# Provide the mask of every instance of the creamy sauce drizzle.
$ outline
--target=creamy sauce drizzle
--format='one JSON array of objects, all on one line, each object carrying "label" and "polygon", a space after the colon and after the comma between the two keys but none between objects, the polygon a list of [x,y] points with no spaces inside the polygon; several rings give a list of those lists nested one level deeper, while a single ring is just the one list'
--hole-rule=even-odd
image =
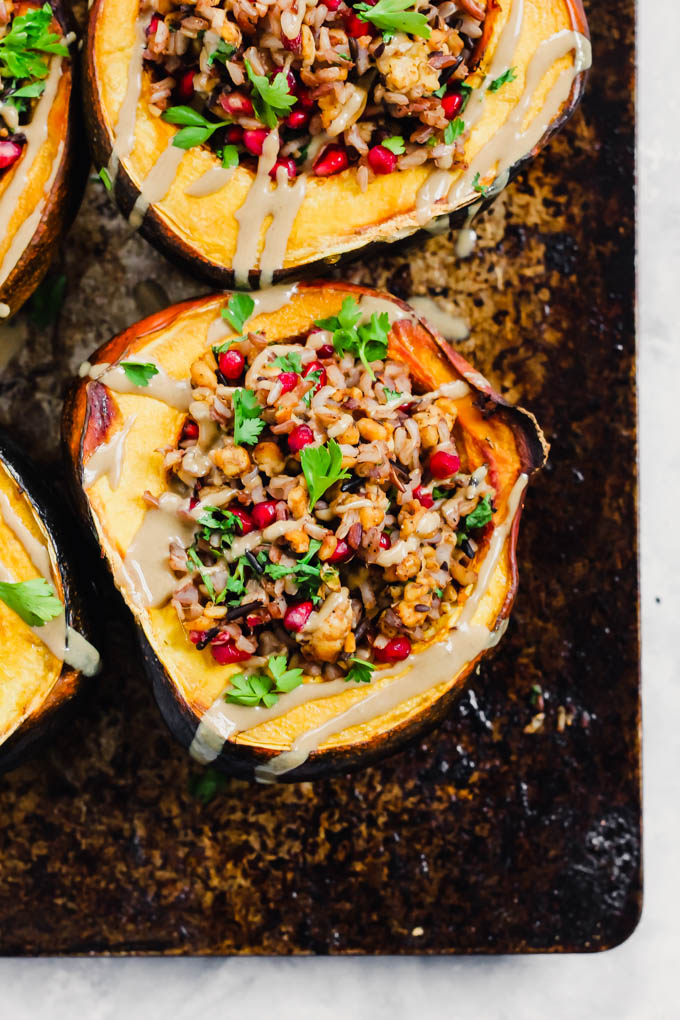
[{"label": "creamy sauce drizzle", "polygon": [[[62,73],[62,58],[54,56],[50,63],[50,71],[45,83],[45,89],[36,106],[30,123],[22,130],[26,137],[26,145],[9,184],[0,201],[0,238],[8,235],[10,221],[26,185],[31,169],[48,137],[48,119],[59,85]],[[32,237],[39,223],[45,201],[51,190],[60,166],[63,149],[62,142],[54,160],[50,175],[31,214],[25,218],[16,233],[0,265],[0,286],[6,281]]]},{"label": "creamy sauce drizzle", "polygon": [[179,509],[188,509],[188,502],[175,493],[165,492],[159,498],[159,507],[148,509],[140,526],[127,550],[123,563],[123,572],[136,605],[143,608],[159,607],[170,597],[177,583],[176,578],[168,566],[170,542],[176,541],[186,549],[192,542],[196,525],[189,520],[183,521],[178,516]]},{"label": "creamy sauce drizzle", "polygon": [[433,327],[441,333],[444,338],[451,341],[462,340],[469,336],[469,327],[463,318],[450,314],[442,308],[432,299],[426,296],[410,296],[409,303],[419,315],[423,316]]},{"label": "creamy sauce drizzle", "polygon": [[[424,692],[453,677],[470,661],[497,642],[497,633],[484,626],[472,624],[472,619],[488,588],[514,520],[528,479],[521,474],[510,493],[506,518],[495,529],[474,590],[468,599],[454,629],[446,642],[438,642],[395,667],[375,672],[373,682],[394,678],[394,682],[367,692],[364,698],[321,726],[309,731],[296,740],[291,749],[278,755],[269,764],[256,768],[256,780],[269,783],[299,765],[328,738],[348,727],[377,718],[409,699]],[[221,695],[201,718],[190,748],[191,757],[205,764],[217,758],[225,742],[232,736],[285,714],[293,708],[310,701],[334,696],[361,685],[338,680],[321,683],[306,683],[280,698],[272,708],[249,708],[227,703]]]},{"label": "creamy sauce drizzle", "polygon": [[131,51],[125,95],[119,113],[114,132],[111,154],[107,170],[112,183],[116,178],[120,161],[129,155],[133,150],[137,107],[141,93],[142,84],[143,52],[146,46],[146,31],[150,23],[153,11],[146,16],[137,19],[135,27],[135,40]]},{"label": "creamy sauce drizzle", "polygon": [[185,150],[175,146],[171,140],[140,186],[140,191],[129,217],[129,223],[135,230],[140,226],[150,205],[160,201],[167,195],[176,177],[181,162],[185,154]]},{"label": "creamy sauce drizzle", "polygon": [[94,452],[83,469],[83,489],[88,490],[100,477],[107,476],[111,490],[117,489],[120,483],[127,437],[135,421],[135,416],[131,416],[121,429],[106,443],[101,444]]},{"label": "creamy sauce drizzle", "polygon": [[[298,288],[296,283],[266,288],[260,291],[251,293],[254,304],[253,312],[244,325],[244,331],[248,321],[260,315],[273,313],[288,305]],[[215,345],[230,336],[238,335],[227,321],[220,314],[212,321],[208,329],[207,338],[210,345]]]},{"label": "creamy sauce drizzle", "polygon": [[[154,398],[180,410],[188,410],[191,402],[191,384],[189,380],[176,380],[171,377],[151,359],[145,358],[143,363],[156,365],[158,373],[149,379],[148,385],[141,387],[136,385],[130,380],[121,366],[111,367],[107,362],[91,366],[87,374],[92,379],[101,383],[114,392],[125,394],[135,394]],[[135,361],[134,357],[128,360]]]},{"label": "creamy sauce drizzle", "polygon": [[7,318],[10,314],[11,308],[5,303],[0,301],[0,318]]},{"label": "creamy sauce drizzle", "polygon": [[189,184],[185,189],[185,194],[191,197],[207,197],[219,191],[230,182],[234,175],[236,167],[226,168],[219,166],[209,169],[197,179]]}]

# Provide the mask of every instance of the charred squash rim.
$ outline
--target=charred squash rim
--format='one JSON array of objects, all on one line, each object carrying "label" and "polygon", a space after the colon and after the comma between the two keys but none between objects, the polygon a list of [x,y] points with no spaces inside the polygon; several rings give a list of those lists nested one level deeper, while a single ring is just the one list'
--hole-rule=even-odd
[{"label": "charred squash rim", "polygon": [[[396,241],[408,244],[427,236],[427,231],[412,223],[414,208],[407,213],[393,214],[376,222],[358,225],[352,235],[328,251],[314,247],[314,253],[291,262],[273,273],[273,283],[300,275],[309,276],[324,270],[324,266],[358,258],[368,245],[377,247],[378,251],[389,250]],[[235,286],[235,275],[230,263],[209,258],[173,227],[169,220],[174,214],[168,203],[167,216],[160,215],[155,203],[149,207],[139,229],[144,237],[170,259],[187,271],[227,288]],[[86,125],[96,167],[107,167],[111,156],[112,138],[107,123],[98,77],[96,47],[99,19],[108,0],[95,0],[91,10],[85,54],[84,89]],[[513,180],[518,174],[568,121],[580,103],[588,76],[585,70],[576,75],[566,102],[536,145],[510,168],[508,180]],[[116,201],[124,216],[129,217],[141,192],[129,171],[126,156],[121,162],[113,188]],[[524,0],[528,4],[548,3],[560,6],[572,30],[590,38],[589,30],[582,0]],[[487,208],[497,196],[482,197],[474,194],[467,196],[459,208],[445,208],[440,199],[441,212],[435,215],[447,215],[452,229],[464,224],[471,205],[481,201],[481,208]],[[491,39],[495,22],[502,10],[501,0],[487,0],[487,14],[482,35],[473,56],[479,66]],[[249,287],[260,286],[260,271],[256,268],[249,273]],[[341,186],[326,204],[328,208],[344,200]],[[342,177],[343,185],[352,181],[349,170],[324,181],[330,182]],[[361,195],[352,187],[347,193],[346,202],[352,203]],[[402,180],[415,171],[401,171]],[[220,165],[214,156],[210,166]],[[218,221],[225,210],[217,209]],[[386,181],[395,175],[388,175],[379,180]],[[225,211],[230,214],[236,206]],[[322,215],[324,206],[319,202]]]},{"label": "charred squash rim", "polygon": [[[0,432],[0,463],[26,496],[37,519],[41,525],[54,554],[62,589],[60,593],[65,605],[66,623],[91,641],[92,634],[90,617],[85,608],[81,587],[75,578],[73,549],[67,529],[39,477],[36,469],[5,433]],[[49,740],[73,709],[75,698],[82,691],[84,678],[81,672],[64,662],[59,677],[46,697],[0,745],[0,773],[15,767],[27,755]]]},{"label": "charred squash rim", "polygon": [[[530,475],[545,463],[548,446],[534,417],[529,412],[506,403],[490,384],[421,317],[416,317],[406,302],[358,286],[335,283],[299,284],[298,294],[320,289],[358,297],[368,294],[390,300],[418,321],[395,323],[390,338],[390,353],[398,359],[406,361],[415,379],[428,389],[428,364],[438,364],[441,370],[465,380],[478,397],[468,412],[478,426],[493,415],[511,434],[515,449],[508,452],[517,476],[523,473]],[[312,753],[303,765],[281,778],[285,781],[317,778],[365,765],[390,753],[437,725],[444,717],[482,655],[467,664],[454,685],[436,701],[399,724],[365,742],[349,743]],[[95,383],[95,400],[88,396],[88,380],[81,380],[73,385],[66,399],[63,423],[64,440],[72,470],[72,483],[82,511],[97,536],[94,514],[82,485],[82,467],[95,448],[106,439],[110,423],[118,419],[104,386]],[[184,698],[140,626],[138,631],[144,662],[158,705],[172,733],[186,747],[190,746],[202,716]],[[225,300],[228,295],[215,295],[175,305],[139,322],[100,348],[92,358],[92,363],[116,363],[127,354],[140,354],[144,339],[172,326],[182,315]],[[252,779],[254,767],[270,761],[277,753],[267,748],[228,741],[214,764],[229,774]],[[509,580],[504,589],[504,600],[491,629],[497,629],[510,612],[518,585],[516,549],[523,494],[502,552],[507,558]]]},{"label": "charred squash rim", "polygon": [[[47,272],[60,240],[75,216],[82,198],[88,171],[88,161],[85,157],[84,132],[82,122],[77,54],[77,39],[70,44],[70,58],[63,57],[63,72],[50,116],[50,139],[54,132],[63,144],[60,165],[45,201],[39,223],[19,259],[0,289],[0,301],[9,307],[12,316],[31,295]],[[62,0],[48,0],[64,37],[74,28],[70,14],[65,10]],[[42,6],[36,0],[26,6]]]}]

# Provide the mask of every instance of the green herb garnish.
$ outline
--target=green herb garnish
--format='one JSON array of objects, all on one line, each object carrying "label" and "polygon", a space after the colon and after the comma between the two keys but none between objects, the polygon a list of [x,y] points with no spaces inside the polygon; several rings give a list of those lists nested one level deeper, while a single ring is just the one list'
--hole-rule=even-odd
[{"label": "green herb garnish", "polygon": [[314,598],[322,579],[322,572],[326,564],[312,564],[311,561],[320,548],[322,542],[312,539],[306,554],[292,566],[268,563],[265,567],[264,573],[275,580],[292,575],[298,590],[298,594],[308,595]]},{"label": "green herb garnish", "polygon": [[387,387],[383,387],[383,392],[386,398],[386,402],[390,402],[402,397],[405,395],[401,392],[393,390]]},{"label": "green herb garnish", "polygon": [[221,313],[222,317],[239,333],[243,332],[246,321],[251,317],[255,308],[255,302],[251,295],[243,292],[235,292],[230,297],[226,307],[222,308]]},{"label": "green herb garnish", "polygon": [[450,494],[449,490],[445,488],[434,486],[432,492],[433,499],[437,500],[443,498],[447,498]]},{"label": "green herb garnish", "polygon": [[203,530],[201,537],[212,546],[212,538],[215,533],[219,533],[220,539],[219,548],[230,547],[234,538],[243,532],[243,523],[237,515],[228,510],[223,510],[213,506],[205,506],[197,520],[198,524],[202,526]]},{"label": "green herb garnish", "polygon": [[491,82],[487,90],[495,94],[501,87],[507,83],[513,82],[517,77],[517,73],[515,67],[510,67],[500,76]]},{"label": "green herb garnish", "polygon": [[302,466],[309,492],[311,510],[323,493],[339,480],[349,477],[349,472],[342,468],[342,452],[336,440],[330,439],[327,445],[317,447],[307,446],[302,449],[300,454]]},{"label": "green herb garnish", "polygon": [[52,587],[43,577],[20,582],[0,582],[0,600],[16,613],[27,624],[32,627],[38,627],[55,618],[63,612],[64,606],[56,596]]},{"label": "green herb garnish", "polygon": [[229,59],[233,56],[236,51],[236,47],[235,46],[220,39],[217,45],[208,58],[207,64],[210,66],[216,61],[225,65]]},{"label": "green herb garnish", "polygon": [[208,120],[190,106],[181,105],[168,108],[162,115],[163,120],[172,124],[181,126],[181,130],[177,132],[173,139],[173,145],[185,150],[202,144],[208,140],[218,129],[226,126],[227,122],[223,120],[215,122]]},{"label": "green herb garnish", "polygon": [[98,175],[105,187],[108,192],[111,192],[113,187],[111,179],[107,168],[103,167],[99,170]]},{"label": "green herb garnish", "polygon": [[298,353],[292,352],[289,354],[281,355],[274,358],[273,364],[278,367],[284,372],[293,372],[298,374],[302,373],[301,357]]},{"label": "green herb garnish", "polygon": [[215,602],[216,596],[215,590],[210,576],[207,572],[205,566],[200,559],[193,545],[187,551],[187,557],[190,562],[199,573],[204,584],[212,601]]},{"label": "green herb garnish", "polygon": [[221,161],[222,169],[229,169],[239,165],[239,152],[237,146],[230,144],[226,144],[219,154]]},{"label": "green herb garnish", "polygon": [[305,381],[311,381],[313,384],[311,388],[303,395],[303,402],[307,407],[311,407],[311,401],[316,389],[316,387],[322,375],[322,370],[316,370],[305,376]]},{"label": "green herb garnish", "polygon": [[352,664],[344,679],[348,682],[351,681],[359,683],[370,683],[372,679],[372,675],[376,668],[374,664],[360,658],[353,657],[349,660]]},{"label": "green herb garnish", "polygon": [[265,422],[261,419],[260,415],[262,408],[254,391],[244,388],[235,390],[233,396],[234,416],[234,441],[237,445],[244,444],[254,444],[265,426]]},{"label": "green herb garnish", "polygon": [[[59,35],[50,31],[50,26],[54,15],[50,5],[46,3],[42,8],[31,9],[13,19],[8,31],[0,40],[0,77],[4,79],[45,79],[49,73],[49,61],[39,54],[68,56],[69,51]],[[24,92],[29,96],[34,93]]]},{"label": "green herb garnish", "polygon": [[339,355],[349,351],[361,360],[372,379],[376,377],[370,365],[371,361],[381,360],[387,355],[388,337],[390,326],[388,313],[373,313],[369,323],[357,325],[361,315],[361,311],[356,301],[348,296],[343,301],[341,310],[337,316],[317,321],[315,325],[333,332],[333,347]]},{"label": "green herb garnish", "polygon": [[120,363],[127,377],[135,386],[142,387],[147,387],[150,381],[159,371],[158,367],[152,363],[145,363],[128,361]]},{"label": "green herb garnish", "polygon": [[353,9],[360,19],[372,23],[382,31],[392,35],[397,32],[403,32],[407,34],[419,36],[426,39],[430,38],[431,32],[426,16],[414,10],[415,4],[414,0],[379,0],[373,7],[363,3],[355,5]]},{"label": "green herb garnish", "polygon": [[224,790],[228,785],[228,780],[226,776],[213,767],[208,766],[200,774],[189,776],[188,788],[190,795],[199,801],[206,806],[214,797],[218,793]]},{"label": "green herb garnish", "polygon": [[447,124],[444,133],[444,140],[446,144],[452,144],[465,132],[465,122],[459,117]]},{"label": "green herb garnish", "polygon": [[483,185],[481,182],[481,176],[479,172],[477,172],[473,180],[473,189],[484,197],[487,195],[490,189],[490,186]]},{"label": "green herb garnish", "polygon": [[393,136],[379,143],[384,147],[396,155],[402,155],[405,151],[405,146],[403,137],[399,136]]},{"label": "green herb garnish", "polygon": [[287,669],[286,655],[270,656],[267,667],[270,675],[251,675],[239,674],[230,678],[232,686],[225,696],[225,701],[255,708],[261,704],[268,708],[276,704],[280,695],[292,691],[302,683],[303,670],[299,668]]},{"label": "green herb garnish", "polygon": [[297,101],[297,97],[290,93],[289,85],[286,75],[282,72],[277,73],[271,82],[266,76],[256,74],[253,70],[248,59],[245,59],[245,65],[248,76],[253,86],[252,100],[256,115],[260,121],[272,129],[277,127],[279,119],[286,116]]},{"label": "green herb garnish", "polygon": [[478,503],[474,510],[460,521],[457,530],[457,544],[461,545],[469,536],[470,531],[477,530],[486,525],[491,521],[494,511],[489,496],[485,496]]}]

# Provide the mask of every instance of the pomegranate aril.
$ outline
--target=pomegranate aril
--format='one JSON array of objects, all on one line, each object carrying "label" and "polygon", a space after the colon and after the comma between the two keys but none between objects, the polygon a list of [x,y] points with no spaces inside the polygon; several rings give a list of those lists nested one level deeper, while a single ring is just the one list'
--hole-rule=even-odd
[{"label": "pomegranate aril", "polygon": [[225,133],[225,139],[228,144],[236,144],[241,143],[243,139],[244,129],[239,125],[234,124],[227,127]]},{"label": "pomegranate aril", "polygon": [[289,448],[293,453],[298,452],[306,446],[314,442],[314,434],[309,426],[303,424],[295,427],[290,433],[288,437],[288,444]]},{"label": "pomegranate aril", "polygon": [[282,33],[281,40],[285,49],[291,52],[300,52],[302,43],[301,34],[298,34],[295,38],[291,39],[286,36],[285,33]]},{"label": "pomegranate aril", "polygon": [[147,38],[155,34],[159,23],[161,19],[158,14],[154,14],[147,28],[146,32]]},{"label": "pomegranate aril", "polygon": [[432,494],[422,486],[418,485],[413,491],[414,498],[420,502],[422,506],[429,510],[434,504],[434,500]]},{"label": "pomegranate aril", "polygon": [[250,658],[252,653],[243,650],[236,647],[233,639],[229,639],[223,643],[213,642],[210,646],[211,653],[216,662],[221,665],[235,663],[245,661]]},{"label": "pomegranate aril", "polygon": [[335,145],[331,145],[326,148],[321,155],[314,166],[314,173],[318,176],[329,176],[334,175],[346,169],[348,165],[348,158],[345,150],[341,146]]},{"label": "pomegranate aril", "polygon": [[373,653],[375,660],[381,663],[392,663],[405,660],[411,653],[411,644],[408,638],[401,636],[392,639],[383,647],[374,646]]},{"label": "pomegranate aril", "polygon": [[18,143],[8,139],[0,140],[0,170],[6,169],[14,164],[20,158],[22,151],[22,146]]},{"label": "pomegranate aril", "polygon": [[439,479],[445,479],[457,473],[460,467],[460,460],[457,455],[445,451],[439,450],[432,454],[429,461],[429,469],[434,478]]},{"label": "pomegranate aril", "polygon": [[367,158],[370,166],[374,173],[383,175],[392,173],[396,169],[397,161],[397,156],[388,149],[381,145],[377,145],[369,150]]},{"label": "pomegranate aril", "polygon": [[199,434],[199,427],[197,423],[191,419],[187,419],[184,423],[180,438],[180,442],[197,439]]},{"label": "pomegranate aril", "polygon": [[453,120],[458,114],[462,108],[463,104],[463,97],[461,93],[451,93],[444,96],[441,101],[444,113],[448,120]]},{"label": "pomegranate aril", "polygon": [[329,11],[336,11],[340,6],[343,0],[323,0],[324,4]]},{"label": "pomegranate aril", "polygon": [[310,113],[306,110],[300,109],[302,110],[293,110],[285,119],[284,123],[289,127],[293,129],[300,129],[306,125],[310,118]]},{"label": "pomegranate aril", "polygon": [[192,69],[183,73],[180,78],[177,89],[179,97],[184,101],[187,102],[194,96],[194,70]]},{"label": "pomegranate aril", "polygon": [[380,536],[379,543],[379,547],[382,549],[390,549],[392,544],[390,536],[383,532]]},{"label": "pomegranate aril", "polygon": [[318,361],[313,361],[306,366],[303,371],[303,377],[307,377],[314,372],[319,372],[320,374],[316,385],[313,390],[314,393],[318,392],[322,387],[326,385],[327,379],[327,374],[323,365]]},{"label": "pomegranate aril", "polygon": [[300,106],[306,109],[310,109],[314,106],[315,102],[308,89],[302,86],[298,85],[295,89],[291,89],[297,97],[298,102]]},{"label": "pomegranate aril", "polygon": [[297,175],[297,166],[293,157],[282,159],[278,159],[268,174],[275,180],[277,179],[277,174],[280,167],[284,168],[287,172],[289,178],[294,179]]},{"label": "pomegranate aril", "polygon": [[242,353],[234,348],[219,354],[218,361],[219,370],[227,380],[232,381],[239,379],[243,373],[245,366],[245,359]]},{"label": "pomegranate aril", "polygon": [[319,358],[326,358],[330,357],[334,355],[334,349],[332,344],[325,344],[317,350],[317,354]]},{"label": "pomegranate aril", "polygon": [[244,535],[254,531],[254,520],[248,512],[240,508],[231,506],[226,508],[226,512],[234,514],[238,518],[241,523],[241,529],[235,528],[235,533],[239,535]]},{"label": "pomegranate aril", "polygon": [[261,155],[264,143],[269,132],[264,129],[253,129],[244,131],[242,140],[245,147],[248,151],[254,155]]},{"label": "pomegranate aril", "polygon": [[353,551],[343,539],[339,539],[335,549],[328,559],[330,563],[343,562],[351,558]]},{"label": "pomegranate aril", "polygon": [[258,530],[262,530],[271,524],[276,520],[276,502],[269,500],[257,504],[254,506],[251,514],[254,525]]},{"label": "pomegranate aril", "polygon": [[283,372],[279,374],[278,379],[282,388],[280,393],[284,394],[293,390],[297,385],[300,378],[298,374],[294,372]]},{"label": "pomegranate aril", "polygon": [[288,607],[284,615],[283,622],[286,629],[295,633],[300,632],[305,625],[313,609],[312,601],[305,601]]},{"label": "pomegranate aril", "polygon": [[252,101],[248,95],[238,92],[222,93],[219,99],[220,104],[225,111],[234,116],[252,116],[254,111]]},{"label": "pomegranate aril", "polygon": [[363,20],[352,10],[345,18],[345,30],[348,37],[353,38],[359,38],[365,36],[374,36],[376,31],[373,25]]}]

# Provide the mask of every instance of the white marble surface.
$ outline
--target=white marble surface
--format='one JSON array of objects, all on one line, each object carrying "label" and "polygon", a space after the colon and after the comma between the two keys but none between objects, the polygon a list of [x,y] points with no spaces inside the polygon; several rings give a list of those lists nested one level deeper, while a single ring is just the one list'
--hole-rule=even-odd
[{"label": "white marble surface", "polygon": [[430,959],[189,960],[0,960],[0,1017],[15,1020],[40,1016],[43,1020],[167,1018],[174,1020],[213,1016],[234,1016],[247,1020],[272,1012],[281,1020],[324,1020],[348,1016],[353,1020],[436,1016],[467,1020],[668,1020],[680,1016],[678,909],[680,886],[677,850],[680,834],[680,759],[676,720],[680,711],[680,680],[676,642],[680,624],[680,530],[676,523],[680,505],[680,398],[680,317],[675,309],[680,287],[680,63],[676,53],[680,30],[680,7],[676,0],[640,0],[639,144],[641,517],[645,772],[645,908],[640,926],[624,946],[600,956]]}]

